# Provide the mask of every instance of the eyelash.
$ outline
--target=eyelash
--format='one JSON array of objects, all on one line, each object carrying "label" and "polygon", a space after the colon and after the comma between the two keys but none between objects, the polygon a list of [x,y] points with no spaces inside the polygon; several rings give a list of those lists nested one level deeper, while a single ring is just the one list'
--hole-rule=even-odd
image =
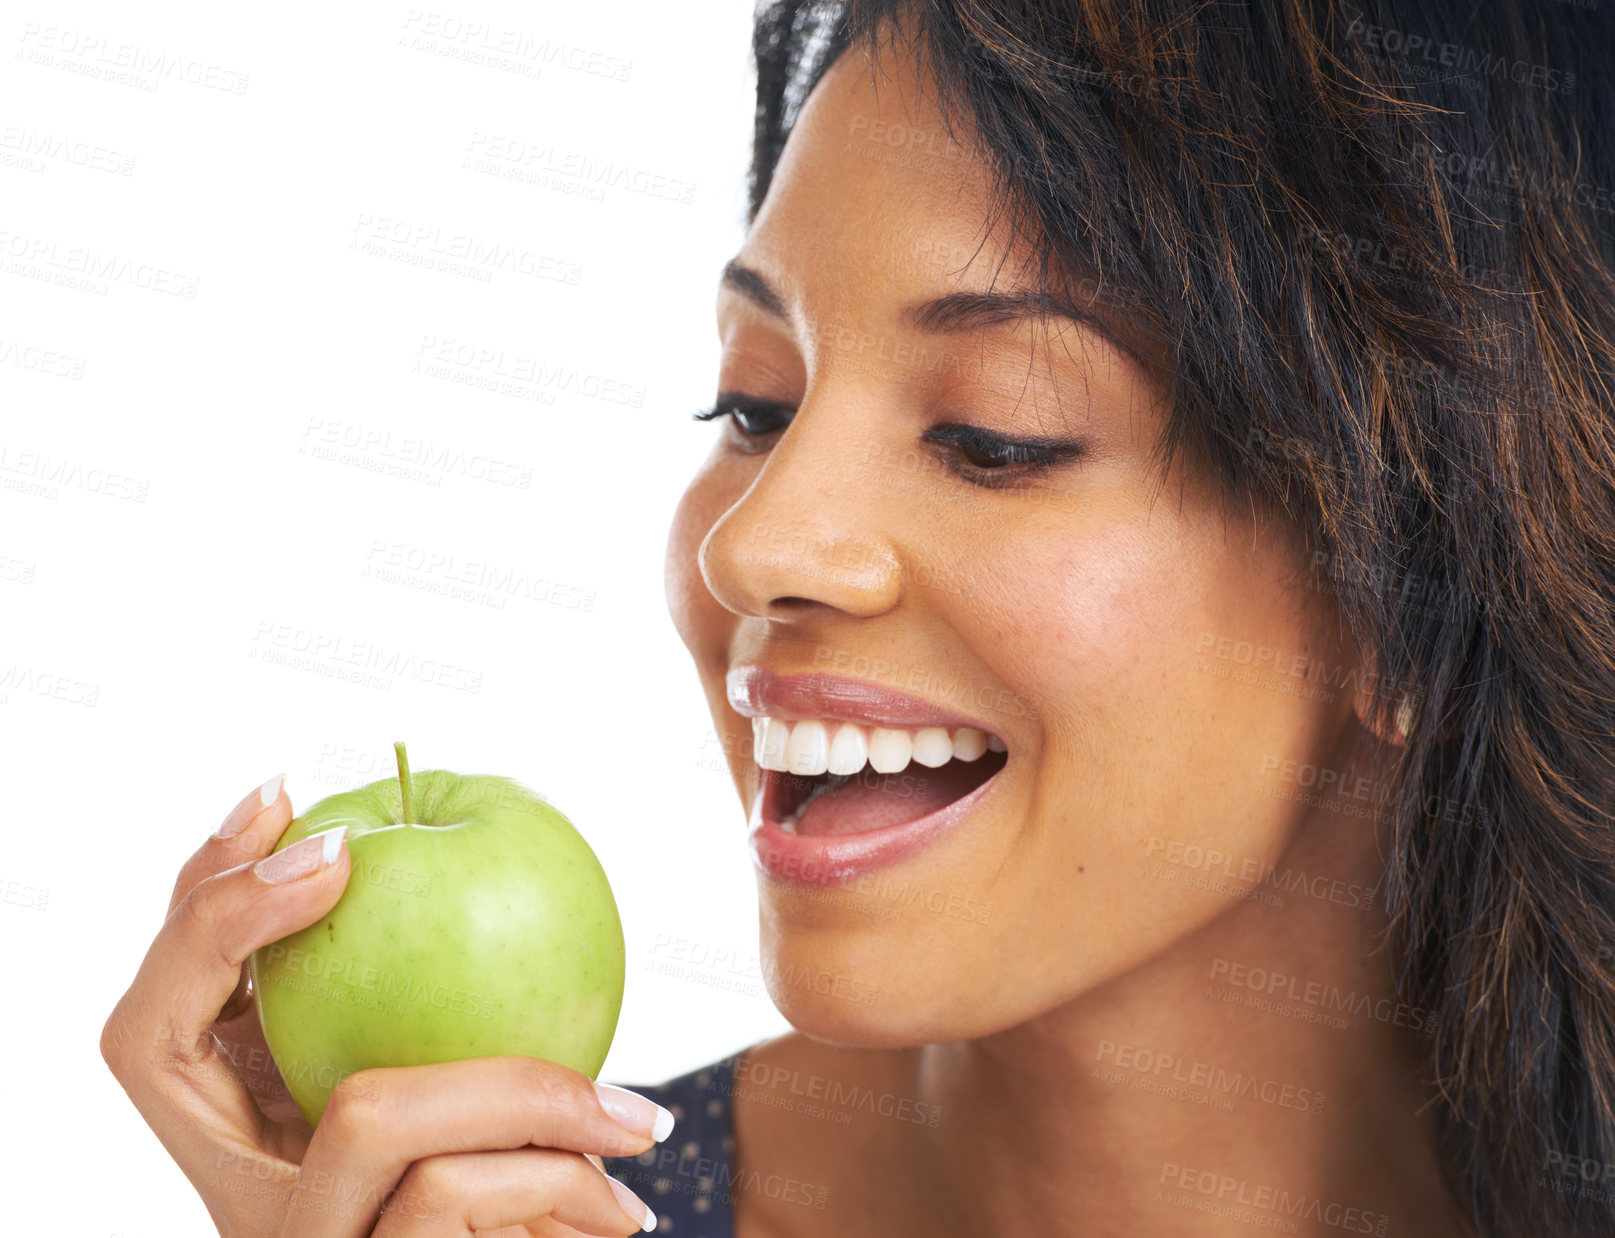
[{"label": "eyelash", "polygon": [[[1004,488],[1015,484],[1017,480],[1079,457],[1082,453],[1082,444],[1054,439],[1004,437],[967,423],[946,423],[931,428],[922,435],[923,441],[954,449],[959,454],[950,464],[954,472],[966,480],[986,488]],[[796,411],[788,404],[732,393],[720,395],[712,407],[692,414],[698,421],[710,421],[728,417],[744,439],[761,439],[782,430]],[[774,418],[778,422],[767,429],[748,429],[743,418]]]},{"label": "eyelash", "polygon": [[[740,433],[749,438],[762,438],[783,428],[795,411],[789,404],[761,399],[736,393],[727,393],[719,396],[712,407],[692,414],[697,421],[712,421],[728,416]],[[766,430],[747,429],[742,419],[748,416],[770,416],[782,418],[781,423]]]}]

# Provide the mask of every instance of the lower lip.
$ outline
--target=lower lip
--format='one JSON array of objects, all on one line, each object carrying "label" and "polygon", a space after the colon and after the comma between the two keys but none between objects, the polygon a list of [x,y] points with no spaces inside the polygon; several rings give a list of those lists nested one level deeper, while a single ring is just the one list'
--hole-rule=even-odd
[{"label": "lower lip", "polygon": [[749,843],[755,866],[775,882],[812,886],[842,885],[864,874],[896,864],[943,838],[982,802],[1002,777],[1007,765],[978,786],[954,802],[911,821],[863,832],[831,836],[804,836],[785,832],[775,820],[764,819],[763,804],[772,787],[777,790],[777,782],[762,782],[754,798],[749,825]]}]

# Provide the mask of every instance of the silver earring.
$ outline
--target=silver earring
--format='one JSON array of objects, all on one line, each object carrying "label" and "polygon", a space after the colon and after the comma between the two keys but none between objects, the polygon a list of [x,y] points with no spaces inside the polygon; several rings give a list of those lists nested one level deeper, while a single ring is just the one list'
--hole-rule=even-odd
[{"label": "silver earring", "polygon": [[1400,700],[1397,707],[1395,718],[1395,725],[1400,738],[1406,741],[1411,731],[1414,719],[1414,709],[1410,695],[1404,695]]}]

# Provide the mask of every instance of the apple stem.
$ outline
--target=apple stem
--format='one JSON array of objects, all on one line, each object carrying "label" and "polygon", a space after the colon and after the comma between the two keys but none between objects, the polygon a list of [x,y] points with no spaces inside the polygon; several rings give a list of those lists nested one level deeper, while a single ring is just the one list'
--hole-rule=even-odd
[{"label": "apple stem", "polygon": [[404,742],[396,741],[394,745],[397,761],[398,776],[401,788],[401,804],[402,824],[409,824],[413,818],[413,798],[411,777]]}]

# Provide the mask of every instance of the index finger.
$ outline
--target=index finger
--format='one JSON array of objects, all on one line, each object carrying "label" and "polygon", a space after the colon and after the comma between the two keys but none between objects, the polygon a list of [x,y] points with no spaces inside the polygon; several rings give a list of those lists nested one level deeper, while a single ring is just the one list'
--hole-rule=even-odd
[{"label": "index finger", "polygon": [[182,866],[169,900],[168,913],[172,913],[185,896],[202,881],[252,859],[267,855],[292,819],[291,803],[283,788],[284,774],[277,774],[243,797],[228,814],[213,833]]}]

